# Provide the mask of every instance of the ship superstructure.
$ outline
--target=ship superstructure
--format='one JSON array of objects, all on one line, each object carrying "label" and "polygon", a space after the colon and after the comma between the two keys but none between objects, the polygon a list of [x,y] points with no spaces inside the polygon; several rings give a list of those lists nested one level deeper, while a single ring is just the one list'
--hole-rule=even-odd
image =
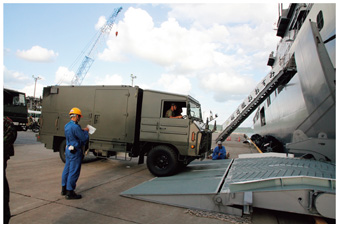
[{"label": "ship superstructure", "polygon": [[257,134],[252,139],[265,151],[273,151],[295,153],[306,157],[335,162],[335,71],[336,67],[335,54],[335,39],[336,35],[335,20],[335,4],[311,4],[300,3],[296,4],[290,4],[288,9],[281,9],[277,26],[277,36],[282,37],[276,49],[270,53],[267,65],[273,67],[269,73],[224,124],[224,131],[217,139],[224,139],[245,119],[255,110],[255,114],[253,120],[254,130]]}]

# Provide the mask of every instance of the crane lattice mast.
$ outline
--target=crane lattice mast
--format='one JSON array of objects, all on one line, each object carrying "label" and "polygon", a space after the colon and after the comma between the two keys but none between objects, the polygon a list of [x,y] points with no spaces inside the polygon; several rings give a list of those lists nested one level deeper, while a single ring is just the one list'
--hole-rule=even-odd
[{"label": "crane lattice mast", "polygon": [[111,31],[117,16],[122,9],[122,6],[118,8],[114,9],[114,11],[106,23],[100,30],[101,30],[99,34],[88,53],[84,58],[76,73],[71,82],[72,85],[81,85],[81,84],[87,73],[94,61],[94,51],[97,47],[98,44],[103,37],[103,35],[108,35]]}]

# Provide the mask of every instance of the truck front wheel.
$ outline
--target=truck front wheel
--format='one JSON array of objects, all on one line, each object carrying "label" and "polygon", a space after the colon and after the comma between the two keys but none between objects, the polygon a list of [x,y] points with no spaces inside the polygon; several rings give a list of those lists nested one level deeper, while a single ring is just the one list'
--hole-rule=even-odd
[{"label": "truck front wheel", "polygon": [[172,175],[177,171],[179,166],[178,157],[177,153],[171,148],[167,146],[160,145],[155,147],[148,153],[147,158],[147,166],[149,170],[153,175],[161,177],[164,176],[168,176]]}]

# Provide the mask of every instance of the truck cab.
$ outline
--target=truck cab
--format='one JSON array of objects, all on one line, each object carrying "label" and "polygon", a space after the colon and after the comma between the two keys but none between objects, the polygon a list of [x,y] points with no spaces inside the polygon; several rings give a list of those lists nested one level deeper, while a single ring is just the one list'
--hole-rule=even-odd
[{"label": "truck cab", "polygon": [[[211,148],[211,131],[206,129],[202,119],[201,108],[199,102],[190,96],[179,95],[157,91],[145,90],[143,94],[143,106],[141,114],[140,135],[140,139],[141,143],[150,144],[153,148],[148,148],[147,157],[147,163],[148,167],[153,174],[158,175],[167,168],[172,169],[169,167],[172,163],[175,169],[185,166],[195,159],[203,156]],[[166,117],[166,112],[170,109],[172,104],[177,105],[177,114],[181,114],[183,118],[170,118]]]},{"label": "truck cab", "polygon": [[28,114],[27,106],[26,101],[26,97],[25,93],[4,88],[4,116],[6,116],[10,118],[15,126],[17,131],[21,131],[26,129]]}]

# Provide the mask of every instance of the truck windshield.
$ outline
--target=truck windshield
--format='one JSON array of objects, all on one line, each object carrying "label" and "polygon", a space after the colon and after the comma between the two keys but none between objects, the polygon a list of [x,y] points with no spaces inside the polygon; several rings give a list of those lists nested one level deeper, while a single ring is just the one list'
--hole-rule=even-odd
[{"label": "truck windshield", "polygon": [[202,119],[201,112],[201,108],[199,104],[193,102],[189,102],[189,108],[188,112],[189,116],[195,118]]},{"label": "truck windshield", "polygon": [[13,99],[13,105],[20,106],[26,106],[25,95],[23,94],[18,94],[18,96],[14,96]]},{"label": "truck windshield", "polygon": [[9,91],[5,90],[4,95],[4,105],[17,106],[26,106],[25,94],[23,94],[16,92]]}]

